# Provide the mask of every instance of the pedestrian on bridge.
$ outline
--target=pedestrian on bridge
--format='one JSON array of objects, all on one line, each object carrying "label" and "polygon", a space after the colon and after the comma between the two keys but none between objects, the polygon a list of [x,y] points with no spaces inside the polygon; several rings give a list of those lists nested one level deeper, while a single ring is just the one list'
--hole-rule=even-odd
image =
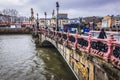
[{"label": "pedestrian on bridge", "polygon": [[[104,28],[102,28],[99,34],[98,38],[102,39],[107,38],[106,34],[104,30]],[[102,51],[103,51],[104,45],[101,41],[96,42],[98,43],[97,46],[99,52]]]},{"label": "pedestrian on bridge", "polygon": [[105,39],[103,38],[107,38],[106,33],[105,34],[104,28],[102,28],[99,34],[98,38]]}]

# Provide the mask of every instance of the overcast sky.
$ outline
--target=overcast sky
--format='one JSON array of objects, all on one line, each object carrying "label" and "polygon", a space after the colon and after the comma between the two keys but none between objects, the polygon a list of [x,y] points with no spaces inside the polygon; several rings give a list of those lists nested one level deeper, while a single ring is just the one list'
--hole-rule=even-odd
[{"label": "overcast sky", "polygon": [[109,14],[110,15],[119,15],[120,13],[120,9],[119,4],[120,6],[120,0],[0,0],[0,8],[1,10],[7,8],[16,9],[18,10],[20,15],[27,16],[27,17],[30,16],[30,8],[33,8],[34,10],[35,16],[36,18],[36,13],[38,13],[40,18],[43,18],[44,16],[44,12],[47,12],[47,16],[50,17],[51,17],[51,14],[54,8],[55,12],[56,14],[56,1],[58,1],[60,6],[59,11],[61,13],[68,13],[68,17],[71,18],[83,17],[90,16],[104,16]]}]

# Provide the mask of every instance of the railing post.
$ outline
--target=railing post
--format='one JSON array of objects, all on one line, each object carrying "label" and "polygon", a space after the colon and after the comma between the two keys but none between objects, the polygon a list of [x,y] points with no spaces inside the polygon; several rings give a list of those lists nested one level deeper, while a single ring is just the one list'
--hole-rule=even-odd
[{"label": "railing post", "polygon": [[45,36],[47,36],[47,30],[45,28]]},{"label": "railing post", "polygon": [[69,30],[66,35],[67,36],[66,43],[68,46],[69,36]]},{"label": "railing post", "polygon": [[92,39],[91,41],[92,36],[90,32],[89,34],[88,41],[87,53],[90,53],[91,45]]},{"label": "railing post", "polygon": [[113,54],[113,44],[112,43],[114,40],[113,34],[110,34],[110,36],[108,40],[107,39],[108,50],[106,54],[104,56],[105,61],[109,61],[110,56]]},{"label": "railing post", "polygon": [[47,29],[48,33],[48,37],[50,37],[50,29],[49,28]]},{"label": "railing post", "polygon": [[53,39],[55,39],[56,31],[54,31]]},{"label": "railing post", "polygon": [[63,39],[63,30],[61,33],[61,39]]},{"label": "railing post", "polygon": [[56,31],[56,40],[58,40],[58,35],[59,31]]},{"label": "railing post", "polygon": [[75,37],[75,39],[74,48],[77,49],[78,39],[78,31],[77,31],[74,37]]},{"label": "railing post", "polygon": [[55,35],[55,29],[53,32],[53,38]]},{"label": "railing post", "polygon": [[62,30],[61,35],[60,42],[63,43],[63,32]]},{"label": "railing post", "polygon": [[50,33],[50,37],[51,39],[53,35],[53,31],[51,31]]},{"label": "railing post", "polygon": [[55,31],[54,39],[57,41],[57,31]]}]

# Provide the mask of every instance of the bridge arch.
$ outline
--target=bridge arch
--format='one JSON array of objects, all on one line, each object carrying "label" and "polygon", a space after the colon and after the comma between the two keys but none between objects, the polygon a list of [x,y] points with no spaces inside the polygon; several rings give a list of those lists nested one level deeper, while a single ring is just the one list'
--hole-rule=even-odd
[{"label": "bridge arch", "polygon": [[[62,55],[61,50],[59,50],[58,45],[56,42],[51,39],[46,38],[42,38],[42,39],[41,43],[42,47],[46,47],[55,48],[63,58],[65,58],[61,55],[61,53]],[[62,49],[62,51],[63,51],[63,50]]]},{"label": "bridge arch", "polygon": [[[69,61],[71,57],[70,58],[70,53],[71,55],[73,51],[72,50],[68,51],[66,47],[65,49],[65,45],[61,44],[57,44],[59,43],[56,41],[59,41],[54,39],[47,37],[49,36],[45,36],[44,34],[39,35],[41,36],[41,45],[44,47],[52,47],[57,48],[55,49],[59,52],[59,56],[60,54],[61,56],[66,62],[71,70],[75,76],[77,80],[79,80],[78,76],[76,74],[69,63],[71,61]],[[69,60],[66,59],[69,58]],[[60,45],[61,45],[61,46],[60,47]],[[65,55],[66,55],[66,56],[65,57]],[[85,73],[85,75],[86,75],[86,74]]]},{"label": "bridge arch", "polygon": [[[55,47],[55,45],[51,42],[49,40],[45,40],[41,42],[42,47]],[[57,49],[57,48],[56,47],[56,49]]]}]

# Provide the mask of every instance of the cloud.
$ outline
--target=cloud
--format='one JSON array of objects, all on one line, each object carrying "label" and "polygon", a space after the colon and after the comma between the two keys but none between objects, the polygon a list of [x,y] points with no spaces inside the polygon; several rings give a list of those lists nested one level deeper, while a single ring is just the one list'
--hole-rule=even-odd
[{"label": "cloud", "polygon": [[[119,6],[120,0],[59,0],[59,6],[60,4],[59,12],[68,13],[68,16],[71,17],[89,16],[104,16],[109,14],[112,15],[112,14],[117,15],[120,13],[120,9]],[[51,14],[53,10],[54,9],[56,13],[56,0],[2,0],[0,1],[1,9],[7,8],[11,8],[16,9],[19,11],[20,15],[29,16],[30,16],[30,8],[33,8],[35,13],[35,17],[37,12],[38,14],[39,12],[39,17],[44,17],[44,12],[47,12],[47,16],[50,17],[51,17]]]},{"label": "cloud", "polygon": [[115,14],[113,15],[118,15],[120,12],[120,8],[118,7],[120,2],[120,0],[116,0],[112,1],[114,0],[109,0],[109,2],[105,0],[91,0],[87,1],[89,0],[83,0],[85,1],[81,0],[77,1],[79,0],[75,0],[72,4],[72,2],[71,0],[70,2],[63,4],[67,6],[63,6],[64,9],[63,12],[68,12],[70,16],[71,15],[76,17],[79,16],[104,16],[109,14],[110,15]]},{"label": "cloud", "polygon": [[74,8],[78,9],[81,8],[85,9],[90,8],[96,8],[109,4],[113,3],[111,4],[118,2],[120,2],[119,0],[113,0],[115,1],[111,0],[107,1],[109,0],[73,0],[75,1],[71,0],[69,1],[61,1],[62,5],[63,4],[65,5],[63,7],[68,9],[69,8]]},{"label": "cloud", "polygon": [[29,0],[0,0],[0,5],[5,6],[18,6],[26,4]]}]

